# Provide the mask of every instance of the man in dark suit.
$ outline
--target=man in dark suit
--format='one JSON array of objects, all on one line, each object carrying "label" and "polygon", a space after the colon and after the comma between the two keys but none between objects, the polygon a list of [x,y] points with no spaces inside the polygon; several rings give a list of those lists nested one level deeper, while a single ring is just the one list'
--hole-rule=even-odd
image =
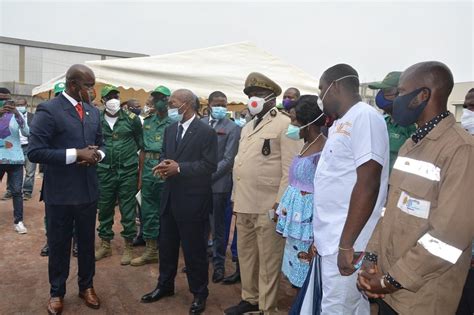
[{"label": "man in dark suit", "polygon": [[226,218],[226,207],[229,202],[232,189],[232,170],[234,163],[234,159],[237,154],[240,136],[240,128],[232,121],[227,116],[227,98],[225,94],[219,91],[215,91],[209,95],[208,100],[210,111],[210,115],[201,119],[202,121],[209,125],[216,131],[218,139],[218,163],[217,170],[212,175],[212,187],[213,197],[212,212],[210,216],[210,220],[213,240],[213,257],[212,261],[214,269],[212,280],[215,284],[223,280],[225,271],[224,265],[225,259],[225,253],[227,245],[225,241],[226,228],[225,224]]},{"label": "man in dark suit", "polygon": [[51,287],[48,314],[60,314],[63,309],[63,299],[66,292],[66,281],[68,277],[73,229],[73,224],[77,234],[78,250],[78,275],[79,295],[89,307],[96,309],[101,305],[93,287],[93,278],[95,271],[94,242],[98,194],[98,182],[95,165],[105,156],[103,149],[103,140],[98,110],[89,103],[90,90],[94,88],[95,80],[94,72],[84,65],[74,65],[66,72],[66,90],[52,100],[38,105],[31,129],[28,152],[30,161],[45,164],[43,184],[41,198],[45,203],[48,229],[47,234],[49,249],[49,279]]},{"label": "man in dark suit", "polygon": [[182,89],[174,92],[169,99],[168,108],[168,117],[174,122],[165,129],[162,156],[162,162],[153,169],[155,173],[165,179],[160,210],[161,222],[159,241],[160,262],[159,269],[160,273],[156,289],[142,297],[141,301],[146,304],[174,294],[174,281],[177,271],[179,252],[179,246],[181,241],[186,265],[189,288],[194,297],[190,310],[190,314],[199,314],[204,311],[208,294],[208,275],[207,236],[209,221],[209,210],[212,205],[212,174],[217,170],[217,135],[211,127],[198,119],[194,107],[196,103],[196,97],[191,91]]}]

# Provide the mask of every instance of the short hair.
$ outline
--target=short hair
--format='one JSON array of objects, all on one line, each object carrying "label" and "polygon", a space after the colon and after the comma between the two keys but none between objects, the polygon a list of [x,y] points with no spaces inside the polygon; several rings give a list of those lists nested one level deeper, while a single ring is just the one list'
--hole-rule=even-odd
[{"label": "short hair", "polygon": [[223,97],[227,99],[226,95],[223,92],[219,91],[215,91],[211,93],[208,98],[208,104],[212,103],[211,102],[214,98]]},{"label": "short hair", "polygon": [[454,84],[454,79],[451,70],[443,63],[436,61],[429,61],[425,62],[421,62],[411,66],[402,74],[402,78],[414,80],[422,86],[437,89],[444,100],[447,100],[452,91]]},{"label": "short hair", "polygon": [[195,94],[195,104],[194,109],[197,113],[198,112],[201,106],[201,104],[199,99]]},{"label": "short hair", "polygon": [[474,92],[474,88],[472,88],[466,93],[468,94]]},{"label": "short hair", "polygon": [[295,91],[296,97],[298,98],[300,97],[300,93],[299,89],[298,89],[294,87],[289,87],[291,88],[288,88],[285,92],[289,90],[291,90]]},{"label": "short hair", "polygon": [[3,94],[11,94],[10,90],[4,87],[0,87],[0,93]]},{"label": "short hair", "polygon": [[[338,64],[329,68],[323,73],[322,78],[325,82],[329,84],[335,81],[340,80],[339,83],[340,84],[349,91],[354,93],[358,93],[360,84],[359,79],[358,73],[354,68],[347,64]],[[344,78],[342,77],[347,77],[341,80],[339,79]]]},{"label": "short hair", "polygon": [[[325,115],[321,116],[322,112],[317,103],[319,97],[315,95],[302,95],[296,102],[294,108],[296,116],[297,121],[304,125],[311,123],[317,126],[324,126],[326,121]],[[319,117],[316,121],[313,120]]]},{"label": "short hair", "polygon": [[127,106],[130,106],[135,105],[133,104],[140,102],[136,99],[132,98],[133,99],[130,99],[126,101]]},{"label": "short hair", "polygon": [[27,105],[28,102],[26,98],[24,97],[18,97],[17,96],[16,101],[24,101]]}]

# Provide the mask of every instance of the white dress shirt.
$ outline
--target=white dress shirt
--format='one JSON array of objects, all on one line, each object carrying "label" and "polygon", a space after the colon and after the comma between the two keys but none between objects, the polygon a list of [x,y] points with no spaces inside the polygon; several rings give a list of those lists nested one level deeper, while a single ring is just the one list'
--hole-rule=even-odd
[{"label": "white dress shirt", "polygon": [[194,119],[195,119],[196,115],[193,115],[192,117],[183,123],[180,122],[178,125],[178,129],[180,125],[181,126],[183,127],[183,131],[181,139],[185,137],[184,136],[187,130]]},{"label": "white dress shirt", "polygon": [[[77,149],[75,148],[69,148],[71,149],[66,149],[66,164],[71,164],[76,162],[77,160]],[[64,91],[62,93],[65,97],[74,107],[75,108],[79,102],[70,96]],[[100,161],[104,160],[105,154],[103,151],[99,150],[97,151],[100,153],[101,157]]]}]

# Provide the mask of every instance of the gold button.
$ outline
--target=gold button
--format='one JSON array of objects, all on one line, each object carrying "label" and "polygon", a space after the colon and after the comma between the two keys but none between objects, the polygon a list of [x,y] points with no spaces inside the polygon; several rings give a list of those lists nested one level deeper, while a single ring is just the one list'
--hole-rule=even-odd
[{"label": "gold button", "polygon": [[240,166],[243,164],[240,162],[239,165]]},{"label": "gold button", "polygon": [[238,182],[240,179],[240,177],[237,177]]}]

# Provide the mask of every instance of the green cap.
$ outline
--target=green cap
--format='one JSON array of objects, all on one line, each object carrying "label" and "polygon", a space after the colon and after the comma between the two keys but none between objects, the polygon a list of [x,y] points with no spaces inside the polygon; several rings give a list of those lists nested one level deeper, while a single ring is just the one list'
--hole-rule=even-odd
[{"label": "green cap", "polygon": [[60,93],[65,90],[65,83],[63,82],[59,82],[55,84],[53,89],[54,91],[55,96],[56,94]]},{"label": "green cap", "polygon": [[101,90],[101,97],[103,97],[109,94],[110,92],[115,91],[119,93],[120,92],[116,86],[111,85],[108,85],[104,86]]},{"label": "green cap", "polygon": [[157,87],[151,92],[152,97],[155,93],[160,93],[166,95],[166,96],[170,96],[171,94],[171,92],[168,87],[162,86],[161,85]]},{"label": "green cap", "polygon": [[393,72],[388,73],[383,80],[383,81],[379,82],[375,82],[368,85],[369,89],[379,89],[394,88],[398,87],[399,80],[402,72],[397,71],[393,71]]}]

